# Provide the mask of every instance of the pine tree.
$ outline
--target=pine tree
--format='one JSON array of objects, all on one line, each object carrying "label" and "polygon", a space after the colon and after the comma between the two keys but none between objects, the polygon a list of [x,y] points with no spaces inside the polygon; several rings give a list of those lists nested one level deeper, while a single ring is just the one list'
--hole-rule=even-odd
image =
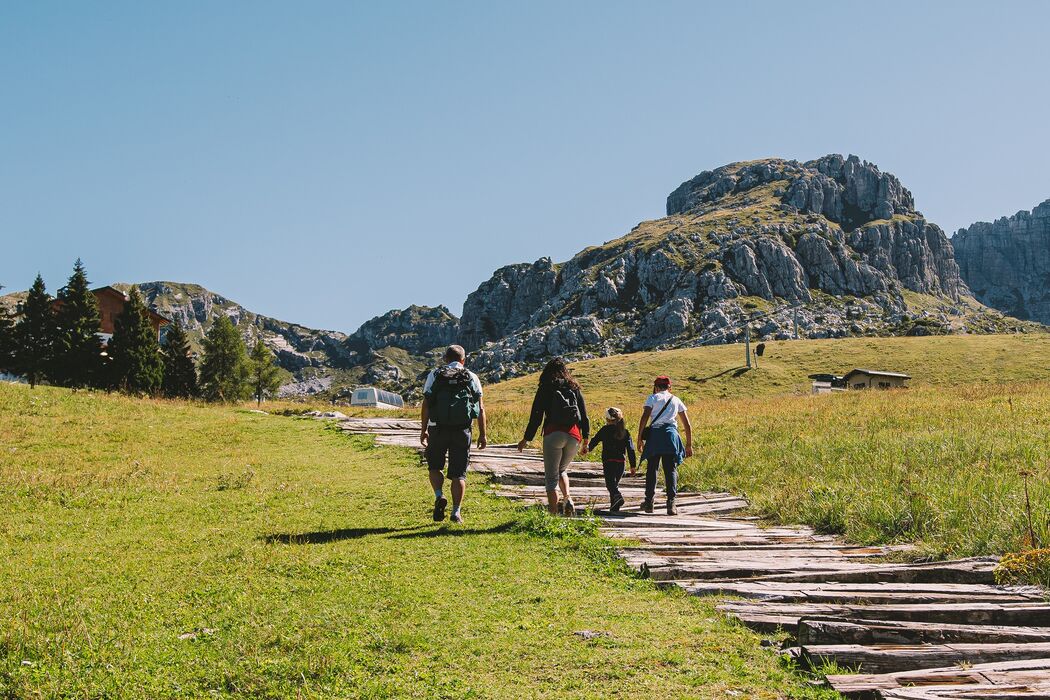
[{"label": "pine tree", "polygon": [[261,339],[257,339],[250,356],[251,369],[250,376],[250,383],[253,396],[256,398],[257,404],[261,405],[263,398],[275,395],[280,386],[280,369],[274,362],[274,355],[264,344]]},{"label": "pine tree", "polygon": [[150,321],[147,309],[137,288],[133,286],[130,290],[124,308],[114,321],[114,332],[108,346],[110,386],[125,392],[136,394],[154,394],[160,390],[163,378],[163,363],[155,329]]},{"label": "pine tree", "polygon": [[[14,350],[15,346],[13,326],[13,321],[5,308],[0,308],[0,373],[14,370]],[[4,285],[0,285],[1,291]]]},{"label": "pine tree", "polygon": [[99,335],[101,323],[97,301],[91,290],[82,261],[78,259],[67,285],[59,291],[58,298],[60,302],[56,317],[57,334],[52,377],[56,383],[70,387],[101,386],[105,379],[102,375],[102,346]]},{"label": "pine tree", "polygon": [[52,364],[55,336],[54,315],[51,296],[47,293],[43,278],[38,274],[29,291],[27,298],[20,308],[20,317],[14,328],[14,363],[16,371],[27,379],[33,387],[46,376]]},{"label": "pine tree", "polygon": [[180,322],[175,321],[166,333],[163,349],[164,365],[163,392],[168,398],[191,398],[198,395],[198,385],[197,374],[193,359],[190,355],[190,347],[187,335]]},{"label": "pine tree", "polygon": [[250,395],[249,375],[250,369],[244,342],[228,316],[220,315],[203,339],[203,356],[200,368],[200,383],[203,397],[211,401],[241,401]]}]

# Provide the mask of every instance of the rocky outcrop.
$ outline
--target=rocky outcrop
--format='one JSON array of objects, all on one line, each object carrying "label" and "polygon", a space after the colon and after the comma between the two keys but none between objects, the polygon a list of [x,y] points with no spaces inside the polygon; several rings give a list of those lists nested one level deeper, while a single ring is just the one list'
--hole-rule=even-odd
[{"label": "rocky outcrop", "polygon": [[504,337],[510,331],[524,327],[557,287],[558,274],[550,258],[542,258],[532,264],[519,264],[506,266],[498,270],[474,292],[468,296],[464,304],[463,319],[460,326],[460,338],[465,347],[473,349],[489,341]]},{"label": "rocky outcrop", "polygon": [[[536,263],[504,267],[471,294],[464,307],[460,338],[477,353],[473,363],[500,377],[526,370],[554,353],[578,357],[736,339],[743,318],[764,315],[757,332],[770,337],[788,337],[797,323],[810,338],[904,332],[914,324],[903,293],[929,295],[948,312],[965,292],[947,236],[915,210],[912,195],[895,177],[854,156],[831,155],[805,163],[776,159],[733,164],[697,175],[676,189],[667,199],[667,218],[642,223],[622,238],[583,251],[559,267],[545,257]],[[562,334],[580,321],[594,332]],[[797,314],[782,309],[802,304]],[[951,320],[937,320],[941,327],[951,326]],[[554,338],[553,347],[539,338]]]},{"label": "rocky outcrop", "polygon": [[1001,218],[992,223],[979,222],[958,231],[951,241],[962,278],[979,301],[1014,317],[1050,324],[1050,199],[1029,211],[1022,211],[1012,216]]},{"label": "rocky outcrop", "polygon": [[896,214],[915,214],[912,195],[892,174],[880,172],[877,166],[852,155],[844,159],[841,155],[833,154],[805,163],[772,159],[754,162],[731,164],[699,175],[681,185],[668,196],[666,209],[669,216],[686,213],[723,200],[727,195],[745,193],[771,183],[783,182],[786,188],[782,195],[783,202],[803,212],[821,215],[848,231],[874,220],[891,218]]},{"label": "rocky outcrop", "polygon": [[[346,335],[338,332],[313,329],[252,312],[234,301],[195,284],[159,281],[136,284],[147,304],[160,314],[183,325],[195,350],[199,352],[201,340],[216,318],[228,315],[249,345],[260,339],[274,352],[277,364],[289,372],[290,376],[282,388],[282,395],[297,395],[327,390],[332,385],[331,370],[351,368],[358,360],[357,354],[345,347]],[[130,285],[113,285],[126,290]]]},{"label": "rocky outcrop", "polygon": [[417,356],[436,348],[446,346],[457,341],[459,320],[445,306],[431,307],[414,305],[402,310],[394,310],[369,320],[347,338],[346,344],[349,349],[362,354],[388,347],[397,347]]}]

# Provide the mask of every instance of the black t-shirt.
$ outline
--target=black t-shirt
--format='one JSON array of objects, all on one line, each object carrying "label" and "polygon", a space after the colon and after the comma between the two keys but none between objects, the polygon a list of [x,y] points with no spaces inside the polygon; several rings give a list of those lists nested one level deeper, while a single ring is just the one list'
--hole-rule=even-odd
[{"label": "black t-shirt", "polygon": [[589,443],[588,449],[593,450],[597,444],[602,444],[602,461],[625,461],[625,456],[629,457],[629,461],[632,468],[636,468],[636,459],[634,443],[628,430],[622,439],[616,439],[616,426],[607,425],[602,426]]}]

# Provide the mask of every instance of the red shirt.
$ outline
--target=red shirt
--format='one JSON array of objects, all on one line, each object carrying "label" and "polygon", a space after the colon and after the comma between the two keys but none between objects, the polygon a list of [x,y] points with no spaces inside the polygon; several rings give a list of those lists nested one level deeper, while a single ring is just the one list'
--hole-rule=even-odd
[{"label": "red shirt", "polygon": [[569,428],[561,426],[546,424],[545,423],[543,433],[545,437],[555,432],[562,432],[566,433],[581,443],[583,439],[579,425],[575,424]]}]

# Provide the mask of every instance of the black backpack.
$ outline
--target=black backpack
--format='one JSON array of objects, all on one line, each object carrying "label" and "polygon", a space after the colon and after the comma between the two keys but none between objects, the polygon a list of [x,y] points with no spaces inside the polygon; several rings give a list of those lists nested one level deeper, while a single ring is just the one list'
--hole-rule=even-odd
[{"label": "black backpack", "polygon": [[571,426],[579,424],[582,418],[581,412],[577,402],[576,393],[567,382],[557,382],[552,387],[552,394],[547,414],[550,422],[558,426]]},{"label": "black backpack", "polygon": [[435,370],[435,380],[427,397],[429,418],[440,426],[466,427],[480,415],[480,395],[475,392],[469,372],[464,367],[457,368],[446,366]]}]

